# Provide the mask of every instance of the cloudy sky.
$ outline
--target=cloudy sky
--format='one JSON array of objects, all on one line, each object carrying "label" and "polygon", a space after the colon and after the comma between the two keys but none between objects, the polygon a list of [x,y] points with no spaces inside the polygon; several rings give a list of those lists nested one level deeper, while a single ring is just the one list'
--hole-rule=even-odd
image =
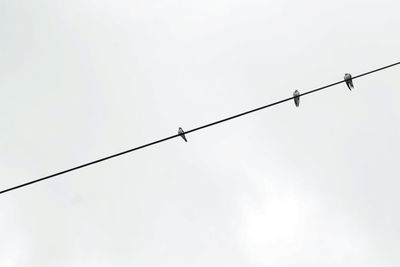
[{"label": "cloudy sky", "polygon": [[[302,98],[299,109],[289,102],[188,135],[188,143],[175,139],[40,183],[0,195],[0,267],[25,266],[252,266],[400,266],[399,163],[400,137],[400,66],[354,80],[355,89],[351,92],[342,84]],[[291,96],[295,89],[304,92],[342,79],[345,71],[355,75],[399,61],[400,35],[399,1],[294,1],[224,0],[148,1],[104,0],[98,1],[0,0],[0,190],[174,134],[180,126],[186,130]]]}]

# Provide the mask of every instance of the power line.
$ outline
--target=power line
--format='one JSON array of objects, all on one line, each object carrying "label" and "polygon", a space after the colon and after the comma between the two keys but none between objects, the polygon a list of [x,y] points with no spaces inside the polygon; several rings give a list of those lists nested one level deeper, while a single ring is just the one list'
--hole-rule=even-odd
[{"label": "power line", "polygon": [[[161,139],[115,154],[93,161],[59,172],[34,180],[0,191],[0,195],[1,194],[20,188],[55,177],[66,173],[86,167],[107,160],[138,150],[181,136],[177,134],[171,136]],[[190,130],[184,132],[187,134],[219,124],[248,114],[270,107],[283,103],[290,100],[294,99],[294,96],[279,101],[256,108],[245,112],[222,119]],[[299,97],[313,93],[345,82],[344,80],[340,80],[342,81],[335,82],[319,88],[308,91],[299,95]],[[394,66],[400,64],[399,62],[389,65],[355,76],[351,79],[356,79]]]}]

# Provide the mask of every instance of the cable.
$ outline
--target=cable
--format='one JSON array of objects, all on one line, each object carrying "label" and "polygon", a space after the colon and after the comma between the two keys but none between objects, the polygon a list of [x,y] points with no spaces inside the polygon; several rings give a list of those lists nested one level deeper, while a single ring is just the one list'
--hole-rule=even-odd
[{"label": "cable", "polygon": [[[177,134],[171,136],[136,147],[119,153],[115,154],[87,163],[56,173],[34,180],[12,187],[0,191],[0,195],[1,194],[20,188],[42,181],[76,170],[82,168],[107,160],[138,150],[181,136]],[[294,99],[294,97],[290,97],[285,99],[250,110],[242,113],[219,120],[196,128],[184,132],[187,134],[203,129],[237,118],[260,110],[280,104],[290,100]],[[316,89],[314,89],[306,92],[299,95],[299,97],[306,95],[328,88],[340,84],[346,81],[342,80]],[[394,66],[400,64],[399,62],[383,67],[352,77],[352,79],[356,79]]]}]

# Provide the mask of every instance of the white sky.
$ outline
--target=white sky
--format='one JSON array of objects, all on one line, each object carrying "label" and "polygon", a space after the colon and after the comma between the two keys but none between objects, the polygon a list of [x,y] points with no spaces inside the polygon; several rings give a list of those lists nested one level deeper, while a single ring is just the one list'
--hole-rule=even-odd
[{"label": "white sky", "polygon": [[[299,109],[290,102],[220,125],[188,135],[188,143],[176,139],[0,196],[0,266],[274,266],[400,266],[400,232],[398,163],[400,146],[400,67],[395,67],[354,81],[355,89],[350,92],[344,84],[302,98]],[[187,130],[212,121],[291,96],[295,88],[302,92],[342,79],[345,71],[355,75],[399,61],[400,34],[399,1],[226,1],[222,0],[190,1],[53,1],[0,0],[0,125],[0,185],[3,189],[174,134],[180,126]]]}]

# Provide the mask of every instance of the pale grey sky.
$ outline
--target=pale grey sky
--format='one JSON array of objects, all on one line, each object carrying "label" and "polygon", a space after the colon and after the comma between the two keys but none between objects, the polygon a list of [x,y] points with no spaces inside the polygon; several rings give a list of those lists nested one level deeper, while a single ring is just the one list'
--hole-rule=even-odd
[{"label": "pale grey sky", "polygon": [[[400,149],[400,66],[353,81],[356,88],[350,92],[344,84],[302,98],[299,109],[291,102],[188,135],[188,143],[176,139],[0,196],[0,266],[175,266],[399,266],[400,236],[398,153]],[[2,189],[31,180],[176,133],[178,127],[190,129],[209,122],[291,96],[295,88],[302,92],[342,79],[345,71],[355,75],[399,61],[400,2],[396,1],[227,1],[221,0],[189,1],[52,1],[0,0],[0,113],[0,185]]]}]

